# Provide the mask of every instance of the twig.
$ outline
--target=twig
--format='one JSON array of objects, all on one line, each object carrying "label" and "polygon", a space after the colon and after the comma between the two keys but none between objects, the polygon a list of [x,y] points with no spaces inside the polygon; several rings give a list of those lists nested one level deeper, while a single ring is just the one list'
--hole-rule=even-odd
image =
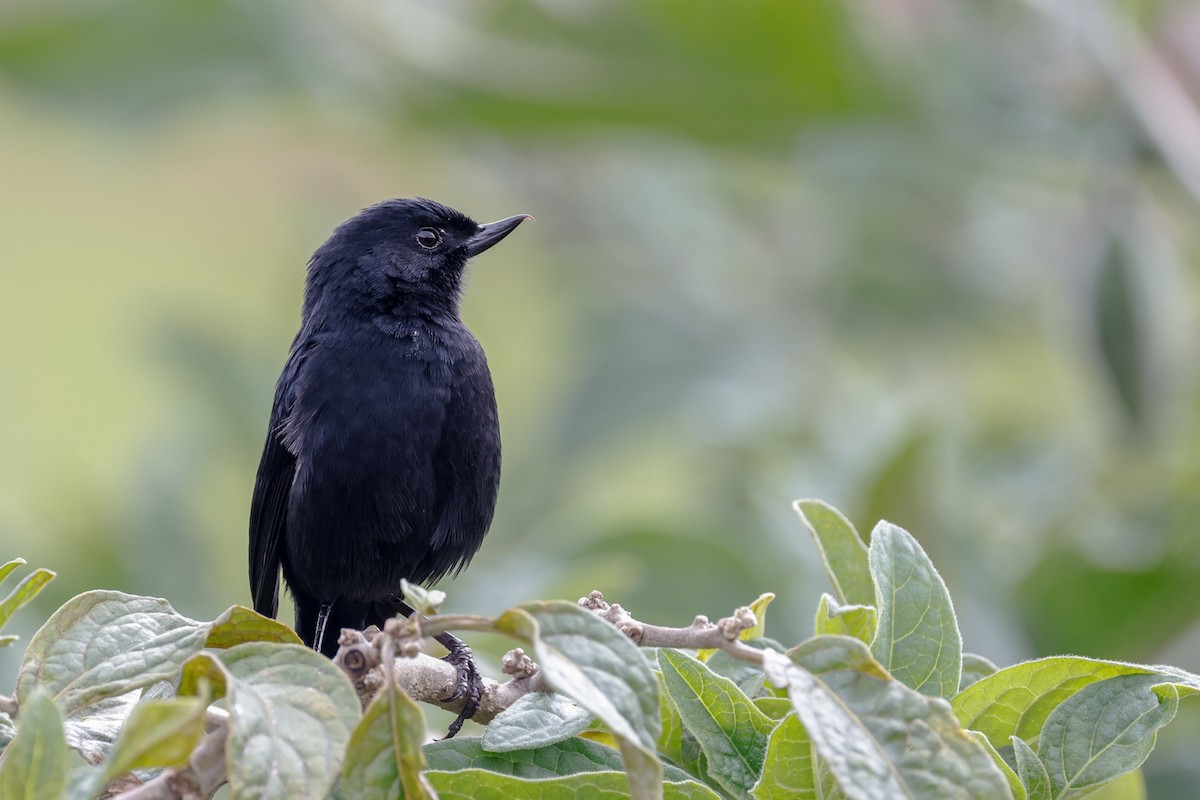
[{"label": "twig", "polygon": [[207,720],[210,728],[192,754],[186,766],[168,770],[152,780],[121,795],[122,800],[208,800],[227,780],[227,770],[225,748],[228,731],[228,713],[223,710],[209,707],[207,714]]},{"label": "twig", "polygon": [[757,618],[749,607],[743,606],[736,609],[733,616],[722,618],[713,624],[706,616],[698,615],[690,626],[679,628],[652,625],[638,621],[620,605],[607,603],[601,592],[595,590],[578,601],[580,606],[592,611],[618,628],[639,646],[690,649],[721,649],[735,658],[760,665],[763,663],[762,651],[744,644],[739,638],[742,632],[757,625]]},{"label": "twig", "polygon": [[[419,651],[421,639],[443,631],[458,630],[494,630],[494,623],[487,618],[470,615],[439,615],[430,619],[420,619],[415,617],[389,620],[383,632],[373,626],[361,632],[345,628],[339,640],[340,649],[334,660],[352,680],[364,709],[385,682],[382,669],[385,649],[396,654],[392,662],[394,680],[413,699],[456,712],[462,709],[462,700],[445,701],[455,687],[457,672],[454,666]],[[614,625],[639,646],[693,649],[720,649],[741,660],[762,665],[762,652],[739,641],[741,633],[757,624],[756,615],[747,607],[738,607],[732,616],[711,623],[706,616],[697,616],[691,625],[681,628],[658,626],[638,621],[620,605],[607,603],[600,591],[593,591],[578,601],[580,605]],[[484,677],[484,692],[474,719],[484,725],[526,693],[549,690],[532,661],[518,648],[505,656],[505,673],[514,676],[504,684]]]},{"label": "twig", "polygon": [[[406,655],[407,647],[402,643],[396,647],[401,653],[392,660],[395,683],[413,699],[456,712],[462,709],[463,700],[445,701],[457,684],[457,669],[447,662],[420,652]],[[364,709],[384,683],[382,651],[394,630],[381,632],[373,626],[361,632],[345,628],[339,639],[340,648],[334,660],[353,682]],[[484,725],[523,695],[534,691],[549,691],[535,665],[519,648],[506,654],[501,668],[513,678],[503,683],[485,677],[483,694],[474,719]]]}]

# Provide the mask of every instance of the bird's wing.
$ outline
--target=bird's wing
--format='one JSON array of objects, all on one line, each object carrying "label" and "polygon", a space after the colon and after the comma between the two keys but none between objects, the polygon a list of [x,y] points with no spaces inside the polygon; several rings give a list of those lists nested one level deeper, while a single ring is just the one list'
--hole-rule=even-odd
[{"label": "bird's wing", "polygon": [[283,442],[283,429],[290,415],[295,396],[296,385],[308,348],[298,336],[276,389],[266,441],[260,463],[252,498],[249,532],[249,576],[254,608],[256,612],[274,618],[278,609],[280,549],[285,533],[288,501],[295,473],[296,458]]},{"label": "bird's wing", "polygon": [[447,572],[462,570],[479,548],[491,522],[498,492],[500,471],[500,444],[494,391],[482,350],[478,349],[474,356],[458,364],[455,370],[440,443],[433,458],[436,518],[430,552],[419,580],[435,581]]}]

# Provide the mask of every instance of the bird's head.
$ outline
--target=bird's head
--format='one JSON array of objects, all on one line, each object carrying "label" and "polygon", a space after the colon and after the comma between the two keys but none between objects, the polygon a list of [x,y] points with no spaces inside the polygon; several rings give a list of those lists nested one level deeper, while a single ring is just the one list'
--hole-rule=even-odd
[{"label": "bird's head", "polygon": [[458,211],[429,199],[390,199],[367,208],[340,225],[310,260],[305,299],[305,314],[332,303],[349,313],[375,313],[381,310],[403,310],[408,307],[456,313],[466,260],[492,247],[524,221],[533,217],[523,214],[481,225]]}]

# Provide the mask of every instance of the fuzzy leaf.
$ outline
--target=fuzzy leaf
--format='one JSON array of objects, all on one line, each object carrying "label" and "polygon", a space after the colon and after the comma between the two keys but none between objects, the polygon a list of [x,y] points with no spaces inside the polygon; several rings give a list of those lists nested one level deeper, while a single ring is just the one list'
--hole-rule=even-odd
[{"label": "fuzzy leaf", "polygon": [[761,778],[751,791],[755,800],[815,800],[819,797],[815,786],[814,761],[815,755],[808,735],[798,717],[790,714],[772,731],[769,739]]},{"label": "fuzzy leaf", "polygon": [[969,653],[963,653],[962,660],[962,671],[960,679],[959,692],[982,679],[995,673],[1000,670],[995,664],[985,657]]},{"label": "fuzzy leaf", "polygon": [[91,764],[98,764],[106,758],[114,745],[129,714],[139,702],[143,694],[142,690],[134,690],[127,693],[102,700],[76,712],[65,720],[66,739],[69,747],[77,751]]},{"label": "fuzzy leaf", "polygon": [[[50,582],[57,575],[53,571],[39,568],[22,580],[0,603],[0,630],[6,625],[18,609],[34,599],[44,586]],[[21,558],[0,567],[0,582],[17,567],[26,563]]]},{"label": "fuzzy leaf", "polygon": [[[970,685],[951,700],[951,705],[963,726],[980,732],[997,748],[1007,746],[1012,735],[1027,741],[1036,740],[1046,720],[1056,707],[1089,684],[1121,675],[1147,675],[1156,672],[1153,668],[1117,662],[1103,661],[1072,656],[1039,659],[1004,668]],[[1187,673],[1177,675],[1178,681],[1188,681]]]},{"label": "fuzzy leaf", "polygon": [[47,692],[35,691],[21,702],[21,712],[15,737],[0,757],[0,798],[18,800],[61,800],[67,781],[67,747],[64,734],[62,713]]},{"label": "fuzzy leaf", "polygon": [[573,699],[603,722],[618,741],[634,797],[660,797],[662,792],[662,767],[656,751],[661,722],[657,679],[642,653],[624,634],[592,613],[564,600],[526,604],[506,613],[497,620],[497,629],[525,637],[531,644],[545,680],[556,691]]},{"label": "fuzzy leaf", "polygon": [[659,740],[658,749],[660,753],[681,766],[694,777],[709,782],[704,755],[692,733],[685,726],[678,710],[666,689],[665,680],[660,672],[657,673],[661,691],[662,733]]},{"label": "fuzzy leaf", "polygon": [[1027,800],[1025,787],[1017,773],[1013,768],[982,734],[975,731],[968,731],[972,738],[977,742],[987,751],[995,765],[1005,777],[1014,800]]},{"label": "fuzzy leaf", "polygon": [[1017,766],[1017,773],[1026,793],[1027,800],[1052,800],[1053,794],[1049,776],[1043,763],[1025,741],[1017,737],[1012,737],[1013,753]]},{"label": "fuzzy leaf", "polygon": [[[620,772],[592,772],[532,781],[480,770],[465,770],[454,772],[428,772],[428,778],[442,800],[476,800],[481,797],[509,800],[626,800],[630,797],[625,774]],[[677,783],[665,783],[660,786],[664,800],[720,800],[720,796],[704,785],[693,781]]]},{"label": "fuzzy leaf", "polygon": [[872,657],[865,644],[853,638],[829,636],[812,639],[789,652],[790,658],[768,651],[763,654],[768,677],[774,685],[788,688],[789,696],[817,752],[846,796],[855,800],[871,800],[910,797],[971,798],[975,800],[1008,800],[1011,796],[1005,779],[986,751],[958,723],[944,700],[924,696],[893,679]]},{"label": "fuzzy leaf", "polygon": [[592,714],[568,698],[551,692],[536,692],[524,695],[511,706],[500,713],[486,727],[482,738],[483,748],[495,752],[525,749],[535,749],[575,736],[588,728],[594,718]]},{"label": "fuzzy leaf", "polygon": [[[585,772],[621,771],[622,763],[619,751],[615,748],[577,737],[536,749],[495,753],[484,750],[480,737],[457,737],[428,744],[424,747],[428,770],[445,772],[472,769],[476,769],[530,779],[548,778]],[[666,781],[677,782],[688,780],[690,776],[679,768],[665,763],[664,774]]]},{"label": "fuzzy leaf", "polygon": [[783,719],[792,712],[792,707],[791,702],[787,697],[769,696],[754,698],[752,701],[754,705],[771,719],[777,722]]},{"label": "fuzzy leaf", "polygon": [[869,564],[867,547],[851,523],[836,509],[820,500],[797,500],[792,505],[812,535],[825,570],[832,584],[836,598],[843,604],[869,606],[875,602],[875,589]]},{"label": "fuzzy leaf", "polygon": [[26,560],[22,558],[17,558],[0,565],[0,582],[2,582],[18,568],[27,564]]},{"label": "fuzzy leaf", "polygon": [[[752,698],[759,693],[765,682],[765,676],[760,665],[733,657],[724,651],[718,651],[704,663],[715,673],[733,681],[743,693]],[[749,646],[759,648],[769,648],[784,653],[784,647],[771,639],[758,638],[744,641]]]},{"label": "fuzzy leaf", "polygon": [[208,625],[178,615],[166,600],[129,595],[113,591],[93,591],[78,595],[56,611],[30,641],[17,678],[17,698],[23,703],[37,687],[52,693],[66,716],[103,699],[113,697],[174,677],[185,661],[204,646]]},{"label": "fuzzy leaf", "polygon": [[251,609],[236,604],[228,609],[212,623],[205,644],[205,648],[226,649],[243,643],[260,641],[290,644],[302,644],[301,638],[290,628],[278,621],[259,614]]},{"label": "fuzzy leaf", "polygon": [[105,780],[110,780],[135,769],[176,766],[185,763],[204,733],[205,711],[209,702],[203,697],[186,697],[150,701],[136,706],[128,716],[104,771]]},{"label": "fuzzy leaf", "polygon": [[1170,722],[1178,709],[1179,693],[1175,686],[1163,683],[1159,675],[1123,675],[1090,684],[1059,705],[1050,715],[1042,729],[1038,754],[1048,773],[1054,797],[1066,796],[1100,785],[1137,769],[1145,760],[1154,746],[1158,729]]},{"label": "fuzzy leaf", "polygon": [[869,644],[875,636],[877,623],[877,612],[873,606],[851,605],[843,605],[830,595],[823,593],[819,603],[814,626],[816,635],[847,635]]},{"label": "fuzzy leaf", "polygon": [[948,590],[925,552],[909,533],[883,520],[873,530],[870,547],[870,565],[876,588],[877,630],[870,647],[875,657],[897,680],[925,695],[948,698],[958,693],[962,663],[962,642]]},{"label": "fuzzy leaf", "polygon": [[664,649],[659,651],[659,661],[667,690],[685,725],[695,736],[707,759],[707,773],[727,791],[739,797],[749,797],[750,790],[759,781],[769,737],[775,725],[774,721],[755,706],[729,679],[716,675],[701,662],[679,651]]},{"label": "fuzzy leaf", "polygon": [[222,682],[230,711],[227,757],[232,800],[254,797],[326,797],[336,780],[350,732],[361,713],[356,693],[343,672],[318,653],[299,645],[258,642],[239,645],[216,654],[200,653],[185,667],[180,694],[193,690],[203,676],[209,679],[214,693]]},{"label": "fuzzy leaf", "polygon": [[342,777],[342,786],[347,795],[358,800],[385,800],[398,797],[426,800],[436,797],[421,771],[426,763],[421,745],[425,735],[425,718],[419,707],[405,692],[392,685],[379,692],[350,736]]}]

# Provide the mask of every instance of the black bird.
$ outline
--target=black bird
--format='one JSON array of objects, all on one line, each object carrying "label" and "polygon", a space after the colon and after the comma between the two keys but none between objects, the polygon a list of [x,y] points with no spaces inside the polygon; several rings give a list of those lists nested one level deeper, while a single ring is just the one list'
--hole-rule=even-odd
[{"label": "black bird", "polygon": [[[426,583],[463,568],[478,549],[492,519],[499,483],[501,452],[493,384],[482,347],[460,319],[459,304],[466,261],[500,241],[529,216],[521,214],[481,226],[458,211],[426,199],[393,199],[371,206],[338,227],[309,261],[300,326],[276,389],[267,437],[254,488],[250,517],[249,573],[255,611],[273,617],[277,612],[280,568],[296,604],[295,629],[305,643],[331,657],[337,651],[338,630],[382,623],[397,612],[412,613],[400,597],[400,582]],[[449,635],[440,638],[460,672],[455,697],[468,693],[466,706],[473,706],[480,686],[466,645]]]}]

